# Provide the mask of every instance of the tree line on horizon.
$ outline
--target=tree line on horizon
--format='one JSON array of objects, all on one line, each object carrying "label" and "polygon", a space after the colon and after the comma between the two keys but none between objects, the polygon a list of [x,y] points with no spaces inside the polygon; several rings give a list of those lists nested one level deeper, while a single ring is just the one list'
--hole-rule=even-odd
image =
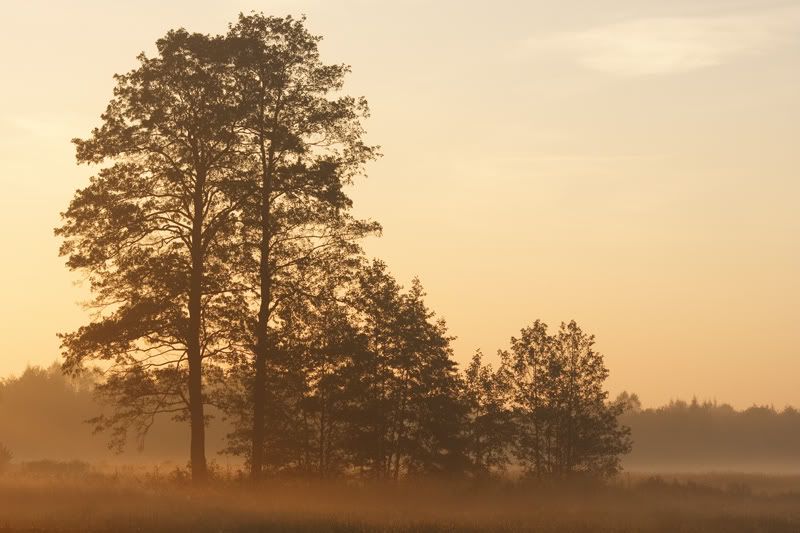
[{"label": "tree line on horizon", "polygon": [[78,330],[61,335],[64,372],[76,376],[93,369],[101,376],[95,391],[113,409],[92,420],[119,447],[133,435],[143,437],[162,414],[189,423],[191,474],[200,483],[207,477],[205,434],[210,406],[230,423],[226,452],[245,459],[252,479],[287,473],[332,477],[348,474],[383,480],[422,475],[491,475],[515,460],[530,476],[611,475],[620,469],[620,456],[631,448],[627,429],[618,423],[622,405],[609,401],[603,385],[608,373],[591,337],[572,321],[551,334],[540,320],[521,331],[495,371],[477,355],[463,373],[456,367],[447,326],[426,306],[420,281],[402,288],[384,262],[366,259],[359,241],[381,232],[379,223],[354,217],[346,190],[380,151],[364,140],[368,102],[342,93],[349,66],[322,62],[317,46],[321,38],[308,32],[303,19],[242,14],[223,36],[173,30],[157,41],[155,56],[140,55],[137,68],[116,77],[113,97],[89,138],[74,140],[78,161],[98,168],[87,187],[77,191],[56,230],[68,267],[83,274],[91,286],[93,319]]}]

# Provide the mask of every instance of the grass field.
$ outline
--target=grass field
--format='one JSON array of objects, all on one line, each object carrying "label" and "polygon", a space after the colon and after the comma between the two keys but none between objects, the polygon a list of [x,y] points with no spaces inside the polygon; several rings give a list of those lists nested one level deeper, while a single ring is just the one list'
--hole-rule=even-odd
[{"label": "grass field", "polygon": [[13,473],[0,478],[0,531],[5,532],[318,532],[373,531],[396,532],[475,532],[479,531],[596,532],[652,531],[665,532],[800,532],[800,477],[733,475],[676,476],[672,478],[654,478],[626,475],[607,486],[524,486],[501,483],[479,487],[463,483],[407,483],[394,486],[329,484],[297,482],[252,486],[232,481],[218,481],[201,490],[174,479],[157,479],[153,476],[84,474],[80,476],[49,476]]}]

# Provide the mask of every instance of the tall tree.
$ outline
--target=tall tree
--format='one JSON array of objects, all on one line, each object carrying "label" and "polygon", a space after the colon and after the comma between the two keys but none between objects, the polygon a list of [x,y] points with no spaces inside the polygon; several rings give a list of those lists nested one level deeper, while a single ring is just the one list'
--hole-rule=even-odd
[{"label": "tall tree", "polygon": [[86,140],[74,139],[79,163],[104,164],[86,188],[77,191],[56,233],[63,238],[61,252],[70,268],[87,274],[91,286],[95,316],[89,324],[62,336],[65,370],[76,373],[89,361],[99,361],[107,377],[99,392],[107,396],[117,408],[111,416],[98,418],[99,426],[111,428],[118,442],[124,440],[128,427],[144,434],[160,412],[188,418],[191,426],[191,466],[194,480],[206,478],[204,397],[203,390],[204,369],[215,357],[229,349],[227,309],[237,304],[229,265],[236,262],[232,242],[238,206],[244,197],[241,170],[247,166],[240,152],[238,102],[232,98],[234,83],[223,40],[178,29],[158,40],[156,57],[139,56],[139,66],[126,74],[117,75],[113,98],[102,116],[102,123]]},{"label": "tall tree", "polygon": [[355,220],[347,213],[352,203],[343,189],[378,152],[363,142],[362,119],[368,115],[366,100],[338,95],[349,68],[343,65],[327,65],[321,61],[318,49],[320,38],[309,33],[302,20],[254,14],[240,17],[227,36],[235,67],[237,94],[246,119],[240,128],[247,154],[256,164],[256,170],[249,175],[257,192],[246,207],[244,220],[245,264],[253,264],[246,270],[257,273],[250,282],[256,296],[252,369],[252,445],[249,459],[252,477],[259,478],[264,464],[266,427],[265,422],[269,359],[276,345],[271,333],[275,326],[276,310],[284,300],[314,293],[316,284],[308,282],[307,272],[332,248],[357,250],[356,239],[379,230],[377,224]]},{"label": "tall tree", "polygon": [[304,374],[305,390],[301,402],[302,412],[298,426],[305,428],[305,439],[298,448],[301,452],[298,458],[305,473],[328,479],[343,474],[350,467],[350,451],[346,445],[348,426],[348,416],[352,411],[350,372],[354,360],[363,356],[367,349],[367,341],[363,333],[359,332],[355,324],[344,294],[348,287],[329,282],[328,288],[313,302],[305,300],[296,301],[300,305],[282,310],[283,315],[289,312],[293,316],[284,318],[284,335],[294,338],[289,343],[293,348],[291,359],[301,362]]}]

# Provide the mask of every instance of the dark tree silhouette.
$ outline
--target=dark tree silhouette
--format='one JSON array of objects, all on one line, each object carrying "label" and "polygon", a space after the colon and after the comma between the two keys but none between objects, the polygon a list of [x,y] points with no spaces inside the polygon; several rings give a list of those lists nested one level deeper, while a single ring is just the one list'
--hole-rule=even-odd
[{"label": "dark tree silhouette", "polygon": [[[278,474],[296,473],[326,477],[340,473],[342,446],[337,440],[341,415],[341,402],[347,394],[341,383],[340,369],[363,343],[350,320],[350,310],[344,298],[353,269],[358,265],[359,257],[350,255],[349,251],[330,247],[325,254],[327,260],[318,257],[303,269],[304,283],[314,282],[313,294],[305,292],[285,297],[273,308],[270,335],[273,344],[267,366],[264,399],[264,454],[262,468],[263,473]],[[229,437],[228,453],[249,458],[252,450],[253,380],[252,364],[246,360],[232,364],[220,396],[235,429]]]},{"label": "dark tree silhouette", "polygon": [[271,353],[275,357],[276,341],[270,331],[275,328],[275,312],[284,300],[314,293],[318,286],[307,278],[314,262],[326,260],[329,249],[357,251],[355,240],[379,230],[378,224],[355,220],[347,213],[352,203],[343,190],[366,162],[377,155],[376,149],[363,143],[361,120],[368,115],[367,101],[337,94],[349,69],[343,65],[326,65],[320,60],[318,48],[319,37],[310,34],[301,20],[253,14],[241,17],[230,29],[227,39],[234,67],[237,97],[245,119],[239,130],[243,138],[242,149],[255,164],[255,170],[248,175],[257,192],[244,211],[245,264],[256,298],[252,367],[252,444],[249,458],[252,478],[260,476],[264,462],[265,448],[268,373]]},{"label": "dark tree silhouette", "polygon": [[[422,287],[417,281],[405,292],[379,261],[342,269],[342,261],[326,267],[327,273],[343,271],[347,273],[328,277],[328,284],[319,288],[316,297],[288,299],[275,310],[275,324],[270,333],[276,344],[269,362],[265,412],[265,449],[270,450],[263,463],[265,472],[330,477],[351,473],[374,479],[397,480],[408,475],[461,473],[467,470],[463,433],[465,414],[460,394],[460,382],[444,323],[436,320],[424,303]],[[248,418],[235,416],[252,408],[245,389],[234,391],[228,410],[237,421],[228,452],[248,456]]]},{"label": "dark tree silhouette", "polygon": [[356,321],[367,340],[367,348],[349,369],[348,389],[353,400],[353,411],[348,417],[352,427],[348,431],[354,466],[370,477],[396,480],[403,476],[427,473],[451,474],[466,469],[463,450],[462,427],[464,413],[459,396],[460,380],[452,357],[451,340],[444,322],[434,320],[435,316],[423,303],[424,293],[418,279],[406,293],[388,272],[385,264],[375,260],[361,271],[352,298]]},{"label": "dark tree silhouette", "polygon": [[464,401],[468,409],[467,432],[467,451],[476,477],[481,478],[486,477],[496,472],[503,472],[511,459],[511,445],[513,441],[515,428],[512,413],[509,409],[511,382],[508,368],[502,366],[496,371],[489,365],[483,363],[483,354],[478,350],[464,372]]},{"label": "dark tree silhouette", "polygon": [[66,372],[78,372],[89,361],[99,361],[107,377],[98,391],[119,408],[112,416],[97,419],[99,427],[112,428],[116,444],[122,443],[130,426],[144,434],[159,412],[188,418],[191,425],[191,461],[193,478],[200,481],[206,476],[203,379],[211,361],[229,349],[227,308],[234,307],[236,297],[229,267],[235,260],[232,242],[236,209],[243,199],[241,170],[247,167],[239,151],[239,115],[231,95],[236,80],[232,77],[221,39],[179,30],[171,32],[158,41],[156,57],[139,56],[139,67],[118,77],[113,99],[102,116],[102,125],[86,140],[75,140],[78,162],[104,164],[87,188],[77,191],[56,233],[63,238],[62,252],[70,268],[85,273],[90,281],[96,315],[90,324],[62,337]]},{"label": "dark tree silhouette", "polygon": [[609,371],[604,367],[602,355],[594,350],[594,337],[584,333],[574,321],[562,325],[554,336],[548,333],[546,324],[537,321],[529,327],[521,329],[520,337],[511,339],[511,350],[502,354],[504,363],[510,370],[513,390],[512,403],[517,425],[516,436],[516,447],[518,459],[528,475],[539,477],[563,477],[581,473],[603,477],[619,472],[621,455],[630,451],[631,445],[629,428],[619,425],[618,417],[622,412],[622,404],[607,401],[608,393],[602,388]]}]

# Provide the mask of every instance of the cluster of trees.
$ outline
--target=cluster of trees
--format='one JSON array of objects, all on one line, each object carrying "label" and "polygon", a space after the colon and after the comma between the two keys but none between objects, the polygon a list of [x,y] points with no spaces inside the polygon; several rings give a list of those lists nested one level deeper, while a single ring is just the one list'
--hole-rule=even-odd
[{"label": "cluster of trees", "polygon": [[[278,342],[271,352],[265,396],[265,467],[272,473],[298,473],[329,478],[351,470],[372,478],[391,479],[414,473],[456,472],[467,467],[458,463],[462,412],[459,402],[459,378],[444,323],[436,320],[423,301],[424,294],[418,280],[406,292],[390,275],[384,262],[363,263],[351,282],[339,287],[340,297],[331,296],[316,303],[298,297],[281,309],[280,327],[272,331]],[[228,452],[246,456],[251,439],[249,431],[253,408],[247,392],[252,386],[252,374],[246,366],[233,368],[234,382],[246,385],[241,391],[228,386],[219,393],[226,412],[235,414]]]},{"label": "cluster of trees", "polygon": [[140,55],[138,68],[117,77],[113,98],[89,139],[75,139],[78,161],[100,167],[88,186],[76,192],[57,230],[69,268],[82,272],[91,283],[93,318],[86,326],[61,336],[65,371],[76,376],[91,367],[103,374],[96,391],[114,410],[93,420],[120,447],[132,432],[144,436],[160,414],[187,421],[191,429],[190,458],[193,479],[202,480],[207,476],[205,441],[210,407],[223,414],[232,426],[226,451],[246,458],[253,479],[266,473],[297,472],[328,476],[350,473],[393,479],[421,473],[491,472],[506,465],[515,454],[532,475],[563,475],[579,471],[606,474],[618,469],[618,455],[629,448],[626,432],[616,424],[618,409],[607,402],[601,385],[607,374],[591,340],[573,322],[551,337],[539,321],[521,334],[496,373],[476,359],[464,377],[456,370],[446,326],[426,306],[419,281],[404,291],[382,262],[365,260],[358,241],[381,230],[376,222],[354,218],[346,189],[379,151],[364,141],[363,119],[368,115],[367,101],[341,93],[348,66],[324,64],[317,49],[320,38],[309,33],[302,19],[241,15],[225,35],[209,36],[176,29],[157,42],[156,56]]},{"label": "cluster of trees", "polygon": [[512,453],[514,461],[526,474],[537,478],[569,475],[579,472],[602,476],[615,474],[620,468],[620,457],[631,450],[630,430],[617,422],[626,404],[618,401],[609,402],[602,385],[608,375],[601,354],[594,350],[594,337],[584,333],[574,321],[561,326],[555,334],[549,334],[545,323],[538,321],[521,330],[520,337],[512,337],[510,350],[500,352],[501,366],[495,371],[488,365],[482,364],[482,355],[477,352],[465,373],[466,400],[470,404],[472,461],[484,475],[508,464]]}]

